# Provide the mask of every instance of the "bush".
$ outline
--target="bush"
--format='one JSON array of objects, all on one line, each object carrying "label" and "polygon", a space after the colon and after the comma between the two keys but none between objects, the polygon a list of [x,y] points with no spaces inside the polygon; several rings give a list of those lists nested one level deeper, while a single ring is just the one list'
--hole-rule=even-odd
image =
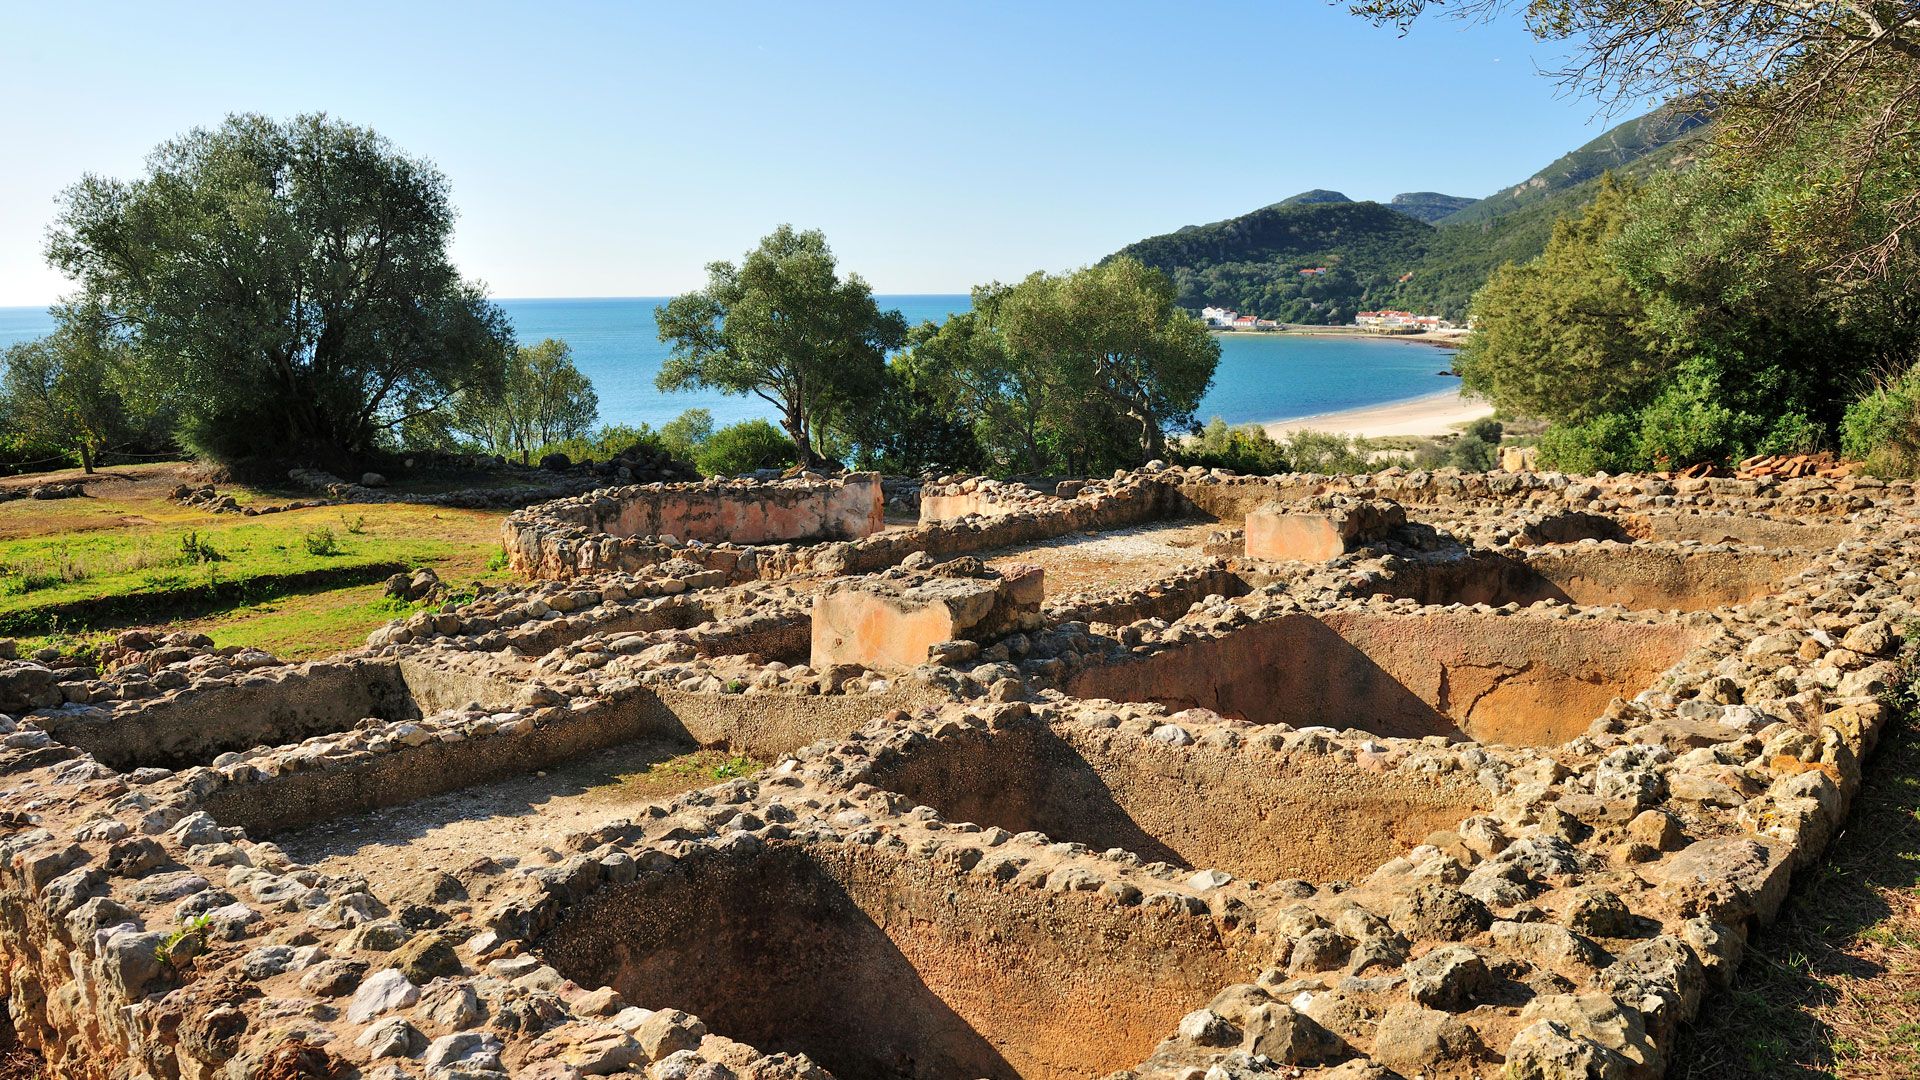
[{"label": "bush", "polygon": [[1173,451],[1173,457],[1179,464],[1224,469],[1251,475],[1268,475],[1290,471],[1284,449],[1258,425],[1229,426],[1222,418],[1214,417],[1199,435]]},{"label": "bush", "polygon": [[1583,424],[1555,424],[1543,433],[1539,446],[1539,459],[1542,468],[1574,474],[1589,474],[1599,472],[1622,472],[1631,470],[1638,450],[1639,423],[1636,416],[1609,412]]},{"label": "bush", "polygon": [[783,468],[794,464],[797,459],[794,444],[785,434],[764,419],[754,419],[719,428],[701,444],[695,460],[696,466],[703,475],[732,475],[767,468]]},{"label": "bush", "polygon": [[687,461],[695,460],[698,450],[715,432],[711,411],[703,408],[689,408],[661,427],[658,437],[664,449],[677,459]]},{"label": "bush", "polygon": [[1294,471],[1327,474],[1362,473],[1373,471],[1378,466],[1365,451],[1358,447],[1351,436],[1302,430],[1290,433],[1284,444],[1284,452]]},{"label": "bush", "polygon": [[340,553],[340,547],[336,535],[331,528],[323,527],[306,533],[303,538],[305,548],[309,554],[320,557],[330,557]]},{"label": "bush", "polygon": [[1841,449],[1846,456],[1865,462],[1869,471],[1876,475],[1908,477],[1920,475],[1920,365],[1894,378],[1880,380],[1877,385],[1848,408],[1841,423]]}]

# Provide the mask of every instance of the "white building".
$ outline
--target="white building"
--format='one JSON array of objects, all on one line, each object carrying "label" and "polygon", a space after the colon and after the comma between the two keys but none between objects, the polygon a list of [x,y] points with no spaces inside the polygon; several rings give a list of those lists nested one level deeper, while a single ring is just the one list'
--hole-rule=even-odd
[{"label": "white building", "polygon": [[1239,315],[1234,310],[1217,307],[1204,307],[1201,312],[1201,318],[1209,327],[1224,328],[1229,328],[1233,326]]}]

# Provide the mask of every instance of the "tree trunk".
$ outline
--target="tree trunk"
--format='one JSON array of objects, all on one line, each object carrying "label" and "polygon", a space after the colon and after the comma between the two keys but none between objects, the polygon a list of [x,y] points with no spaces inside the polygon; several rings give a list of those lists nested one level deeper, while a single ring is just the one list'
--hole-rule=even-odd
[{"label": "tree trunk", "polygon": [[78,447],[82,463],[83,473],[89,475],[94,474],[95,468],[93,454],[88,444],[83,440]]},{"label": "tree trunk", "polygon": [[1150,418],[1142,419],[1143,431],[1143,449],[1147,460],[1165,459],[1165,441],[1164,434],[1159,425]]},{"label": "tree trunk", "polygon": [[810,467],[817,465],[821,459],[812,447],[804,415],[797,405],[789,404],[783,408],[782,426],[797,449],[799,463],[803,466]]}]

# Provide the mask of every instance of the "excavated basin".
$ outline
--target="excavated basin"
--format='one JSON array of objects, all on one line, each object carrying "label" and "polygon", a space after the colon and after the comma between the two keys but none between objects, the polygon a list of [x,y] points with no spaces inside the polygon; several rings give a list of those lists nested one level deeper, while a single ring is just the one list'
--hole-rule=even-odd
[{"label": "excavated basin", "polygon": [[1073,696],[1165,704],[1171,708],[1203,707],[1247,722],[1356,728],[1390,736],[1456,735],[1492,744],[1554,746],[1584,732],[1612,698],[1636,695],[1696,644],[1700,632],[1676,623],[1571,619],[1531,613],[1506,616],[1441,610],[1415,614],[1350,611],[1282,616],[1181,646],[1082,671],[1065,688]]},{"label": "excavated basin", "polygon": [[1117,847],[1185,868],[1217,867],[1241,878],[1264,880],[1302,878],[1318,882],[1363,878],[1379,865],[1484,808],[1479,788],[1463,778],[1412,777],[1369,771],[1318,753],[1257,751],[1201,745],[1173,746],[1126,732],[1077,726],[1036,727],[965,732],[924,743],[878,769],[870,781],[940,811],[943,817],[1021,832],[1032,830],[1101,850]]},{"label": "excavated basin", "polygon": [[610,985],[632,1004],[651,1009],[677,1008],[700,1015],[713,1031],[769,1051],[804,1052],[843,1080],[1088,1077],[1136,1064],[1190,1010],[1202,1003],[1252,957],[1236,957],[1212,921],[1153,904],[1125,907],[1097,893],[1052,891],[1008,884],[940,862],[853,844],[810,846],[776,844],[749,854],[703,852],[628,885],[604,889],[570,911],[539,947],[548,963],[581,985]]},{"label": "excavated basin", "polygon": [[1607,544],[1546,548],[1516,556],[1479,551],[1462,558],[1443,561],[1409,560],[1402,562],[1389,585],[1378,591],[1397,597],[1409,597],[1430,605],[1452,604],[1527,605],[1546,600],[1589,606],[1617,605],[1631,609],[1697,611],[1738,605],[1779,592],[1786,580],[1814,563],[1812,555],[1784,551],[1708,551],[1669,546]]}]

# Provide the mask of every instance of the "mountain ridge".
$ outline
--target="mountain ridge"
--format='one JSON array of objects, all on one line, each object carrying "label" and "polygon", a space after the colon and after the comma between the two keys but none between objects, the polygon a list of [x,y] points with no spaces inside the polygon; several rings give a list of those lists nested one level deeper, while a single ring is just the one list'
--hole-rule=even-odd
[{"label": "mountain ridge", "polygon": [[[1529,260],[1543,250],[1554,221],[1587,205],[1603,172],[1637,175],[1680,165],[1711,119],[1699,113],[1658,110],[1618,125],[1521,181],[1478,200],[1432,192],[1406,192],[1389,203],[1351,200],[1338,191],[1314,189],[1239,216],[1141,239],[1116,251],[1161,269],[1174,279],[1183,307],[1224,306],[1292,323],[1346,323],[1361,309],[1391,305],[1464,319],[1472,295],[1499,264]],[[1301,274],[1325,266],[1327,273]]]}]

